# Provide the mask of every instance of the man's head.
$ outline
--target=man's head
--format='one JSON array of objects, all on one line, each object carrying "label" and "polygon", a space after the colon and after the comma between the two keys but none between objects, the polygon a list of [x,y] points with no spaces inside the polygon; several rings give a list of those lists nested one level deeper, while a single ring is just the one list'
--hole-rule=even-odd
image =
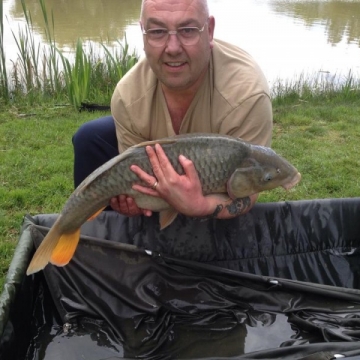
[{"label": "man's head", "polygon": [[[213,37],[215,22],[213,17],[209,17],[208,5],[206,0],[143,0],[141,10],[141,25],[143,32],[148,33],[144,35],[144,48],[147,58],[152,69],[166,88],[177,91],[197,89],[205,75],[210,60],[211,50],[213,46]],[[164,31],[176,31],[183,27],[188,28],[198,28],[200,31],[192,29],[185,29],[181,30],[181,34],[175,34],[165,35],[165,41],[156,43],[150,37],[147,30],[162,29],[159,32],[164,34]],[[187,34],[191,32],[194,34],[195,38],[188,44]]]}]

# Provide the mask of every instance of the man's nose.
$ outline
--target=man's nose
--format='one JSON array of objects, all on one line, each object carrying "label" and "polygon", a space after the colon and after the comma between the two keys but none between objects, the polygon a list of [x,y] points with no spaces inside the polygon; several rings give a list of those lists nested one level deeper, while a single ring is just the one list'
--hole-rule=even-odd
[{"label": "man's nose", "polygon": [[177,52],[182,50],[182,45],[179,39],[177,34],[169,34],[169,36],[166,45],[166,51],[169,52]]}]

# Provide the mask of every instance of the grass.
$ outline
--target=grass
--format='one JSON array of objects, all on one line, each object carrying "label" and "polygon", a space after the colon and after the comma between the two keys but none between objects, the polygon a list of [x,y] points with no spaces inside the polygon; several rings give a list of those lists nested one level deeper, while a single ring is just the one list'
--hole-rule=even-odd
[{"label": "grass", "polygon": [[121,77],[139,60],[135,51],[131,52],[125,36],[124,43],[119,42],[117,47],[108,47],[105,41],[99,45],[103,55],[99,49],[95,50],[93,43],[86,43],[79,38],[75,46],[74,54],[65,54],[56,47],[56,42],[54,36],[54,22],[53,15],[49,16],[44,0],[39,0],[40,6],[44,20],[46,37],[45,44],[40,44],[35,41],[32,18],[26,6],[25,0],[21,0],[22,7],[26,21],[25,29],[20,29],[16,32],[12,30],[12,35],[16,43],[18,51],[18,59],[11,59],[12,65],[11,69],[6,69],[6,56],[3,41],[3,30],[2,3],[0,9],[0,103],[10,104],[17,103],[26,97],[27,101],[33,104],[55,98],[64,99],[76,109],[80,109],[83,103],[96,102],[102,104],[108,104],[115,86]]},{"label": "grass", "polygon": [[[72,135],[81,124],[103,114],[97,113],[77,112],[70,106],[58,106],[50,102],[34,107],[24,101],[21,106],[7,105],[0,112],[0,201],[0,286],[5,276],[16,245],[23,216],[27,213],[32,214],[59,212],[73,189],[73,154],[71,140]],[[297,95],[279,97],[274,100],[274,127],[272,148],[296,166],[303,175],[301,183],[288,192],[278,189],[262,193],[259,199],[261,202],[308,199],[355,197],[360,196],[360,160],[359,156],[360,130],[360,86],[352,91],[356,96],[341,95],[341,91],[314,95],[305,98]]]},{"label": "grass", "polygon": [[[2,7],[0,2],[0,205],[0,284],[1,288],[18,239],[23,216],[27,213],[32,214],[59,212],[73,189],[72,173],[73,159],[71,136],[81,124],[103,114],[96,114],[76,111],[84,100],[108,105],[116,83],[137,61],[137,54],[130,54],[127,42],[120,43],[116,50],[110,50],[102,43],[104,53],[101,57],[91,46],[85,50],[81,38],[77,43],[73,61],[69,60],[56,48],[51,29],[54,25],[45,8],[43,0],[39,0],[46,25],[47,43],[44,49],[34,43],[31,16],[22,0],[23,9],[26,16],[27,28],[14,35],[17,39],[19,58],[13,61],[13,66],[9,73],[5,66],[6,61],[3,46],[3,30]],[[359,156],[360,130],[360,81],[351,73],[345,78],[335,76],[330,79],[322,74],[308,77],[301,76],[289,82],[279,81],[273,85],[274,126],[272,147],[296,166],[303,175],[302,182],[295,188],[288,192],[278,189],[261,194],[259,201],[263,202],[289,200],[354,197],[360,196],[360,160]]]},{"label": "grass", "polygon": [[81,123],[86,121],[95,115],[87,113],[77,113],[70,107],[54,107],[50,108],[46,106],[36,108],[27,106],[23,108],[8,107],[0,112],[0,201],[1,205],[0,212],[0,283],[6,273],[9,264],[16,244],[23,215],[27,213],[35,214],[44,212],[49,213],[58,211],[62,206],[64,200],[72,190],[72,152],[71,137]]},{"label": "grass", "polygon": [[277,189],[261,196],[260,201],[296,200],[302,199],[360,197],[360,159],[357,155],[360,141],[360,123],[359,119],[360,101],[345,102],[338,99],[330,101],[318,102],[314,99],[313,101],[278,106],[274,105],[274,119],[275,123],[273,136],[274,138],[272,147],[280,154],[290,160],[299,170],[302,174],[302,182],[287,194]]}]

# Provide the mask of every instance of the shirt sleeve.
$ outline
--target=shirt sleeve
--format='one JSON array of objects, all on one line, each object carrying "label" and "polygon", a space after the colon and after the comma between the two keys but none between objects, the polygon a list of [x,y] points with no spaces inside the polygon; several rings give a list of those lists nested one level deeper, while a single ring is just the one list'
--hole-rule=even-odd
[{"label": "shirt sleeve", "polygon": [[114,119],[116,129],[116,133],[118,142],[118,148],[120,153],[124,152],[128,148],[132,146],[140,143],[147,140],[142,136],[140,132],[133,123],[117,89],[115,89],[114,93],[111,100],[111,112]]},{"label": "shirt sleeve", "polygon": [[234,136],[232,137],[237,137],[254,144],[270,147],[272,138],[273,117],[272,112],[272,105],[271,100],[268,95],[264,93],[260,93],[247,99],[232,110],[223,120],[220,126],[219,133]]}]

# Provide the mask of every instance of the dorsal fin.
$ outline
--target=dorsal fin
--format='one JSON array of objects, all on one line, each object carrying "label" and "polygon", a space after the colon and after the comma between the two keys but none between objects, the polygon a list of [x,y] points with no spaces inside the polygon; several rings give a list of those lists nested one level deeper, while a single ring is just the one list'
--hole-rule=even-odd
[{"label": "dorsal fin", "polygon": [[177,142],[175,137],[174,139],[171,138],[164,138],[166,139],[153,140],[142,142],[133,146],[133,148],[137,148],[141,147],[152,146],[156,144],[164,145],[165,144],[172,144]]}]

